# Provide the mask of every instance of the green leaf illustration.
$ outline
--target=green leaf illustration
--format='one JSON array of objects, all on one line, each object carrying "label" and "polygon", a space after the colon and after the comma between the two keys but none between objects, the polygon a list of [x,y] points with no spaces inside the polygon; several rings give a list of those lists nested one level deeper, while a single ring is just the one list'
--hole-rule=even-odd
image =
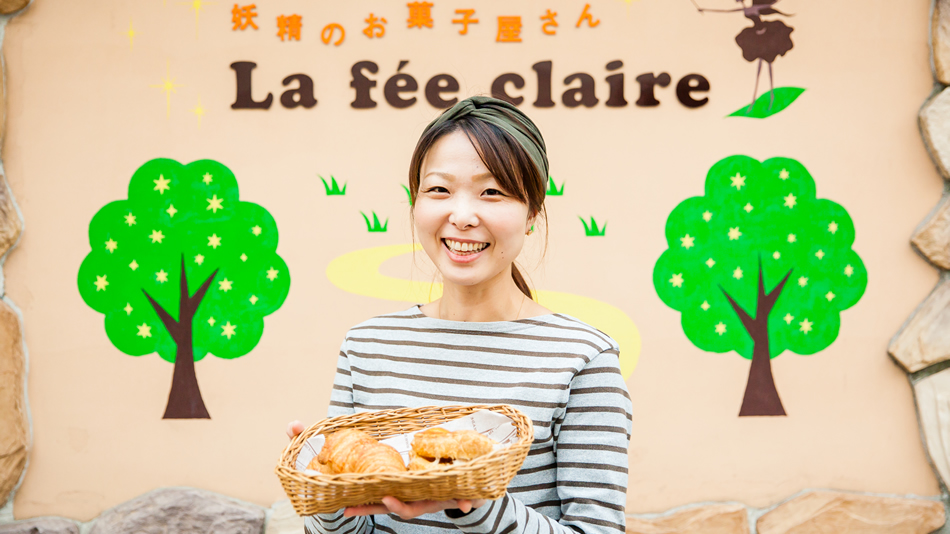
[{"label": "green leaf illustration", "polygon": [[[804,88],[792,87],[779,87],[767,92],[759,97],[752,106],[744,106],[727,116],[733,116],[753,118],[767,118],[780,112],[793,103],[805,90]],[[774,102],[771,100],[774,94]]]}]

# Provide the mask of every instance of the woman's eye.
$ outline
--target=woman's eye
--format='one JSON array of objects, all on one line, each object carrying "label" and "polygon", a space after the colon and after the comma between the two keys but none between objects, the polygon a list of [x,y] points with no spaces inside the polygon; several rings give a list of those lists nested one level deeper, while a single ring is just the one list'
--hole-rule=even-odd
[{"label": "woman's eye", "polygon": [[497,189],[490,188],[485,191],[486,194],[491,195],[499,195],[504,196],[503,192]]},{"label": "woman's eye", "polygon": [[431,192],[438,193],[446,193],[449,191],[445,188],[440,186],[436,186],[430,188],[425,191],[427,193]]}]

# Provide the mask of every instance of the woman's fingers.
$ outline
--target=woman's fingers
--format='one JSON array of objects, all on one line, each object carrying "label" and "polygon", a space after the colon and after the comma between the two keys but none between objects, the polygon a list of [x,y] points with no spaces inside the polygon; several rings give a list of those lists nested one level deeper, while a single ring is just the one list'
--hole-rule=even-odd
[{"label": "woman's fingers", "polygon": [[409,519],[429,513],[437,512],[449,508],[457,508],[459,502],[455,500],[435,501],[430,500],[405,503],[393,497],[387,496],[382,499],[385,506],[389,512],[394,513],[405,519]]},{"label": "woman's fingers", "polygon": [[372,504],[368,505],[364,505],[351,507],[347,507],[344,511],[344,517],[360,516],[389,513],[389,508],[382,504]]},{"label": "woman's fingers", "polygon": [[287,426],[286,433],[290,439],[295,437],[301,433],[304,429],[304,425],[298,420],[290,421]]}]

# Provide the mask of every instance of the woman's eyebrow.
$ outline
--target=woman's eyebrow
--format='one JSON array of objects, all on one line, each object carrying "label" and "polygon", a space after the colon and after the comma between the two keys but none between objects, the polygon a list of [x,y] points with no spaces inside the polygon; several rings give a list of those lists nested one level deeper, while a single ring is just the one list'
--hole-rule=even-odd
[{"label": "woman's eyebrow", "polygon": [[[430,171],[422,178],[426,178],[433,175],[449,180],[455,180],[456,176],[450,173],[439,171]],[[490,172],[486,172],[476,175],[472,176],[472,180],[484,180],[494,178],[494,175]]]}]

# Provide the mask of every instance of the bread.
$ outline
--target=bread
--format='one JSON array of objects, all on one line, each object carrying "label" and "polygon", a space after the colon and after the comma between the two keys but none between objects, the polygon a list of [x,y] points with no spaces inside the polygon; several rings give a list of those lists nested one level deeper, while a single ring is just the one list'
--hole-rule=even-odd
[{"label": "bread", "polygon": [[462,430],[450,432],[442,428],[436,427],[419,432],[414,437],[412,444],[412,453],[409,466],[409,470],[423,470],[458,461],[467,461],[489,453],[493,450],[495,441],[472,430]]},{"label": "bread", "polygon": [[308,467],[325,474],[358,473],[405,472],[406,468],[401,456],[394,448],[380,443],[367,433],[353,429],[343,429],[328,436],[321,451]]}]

